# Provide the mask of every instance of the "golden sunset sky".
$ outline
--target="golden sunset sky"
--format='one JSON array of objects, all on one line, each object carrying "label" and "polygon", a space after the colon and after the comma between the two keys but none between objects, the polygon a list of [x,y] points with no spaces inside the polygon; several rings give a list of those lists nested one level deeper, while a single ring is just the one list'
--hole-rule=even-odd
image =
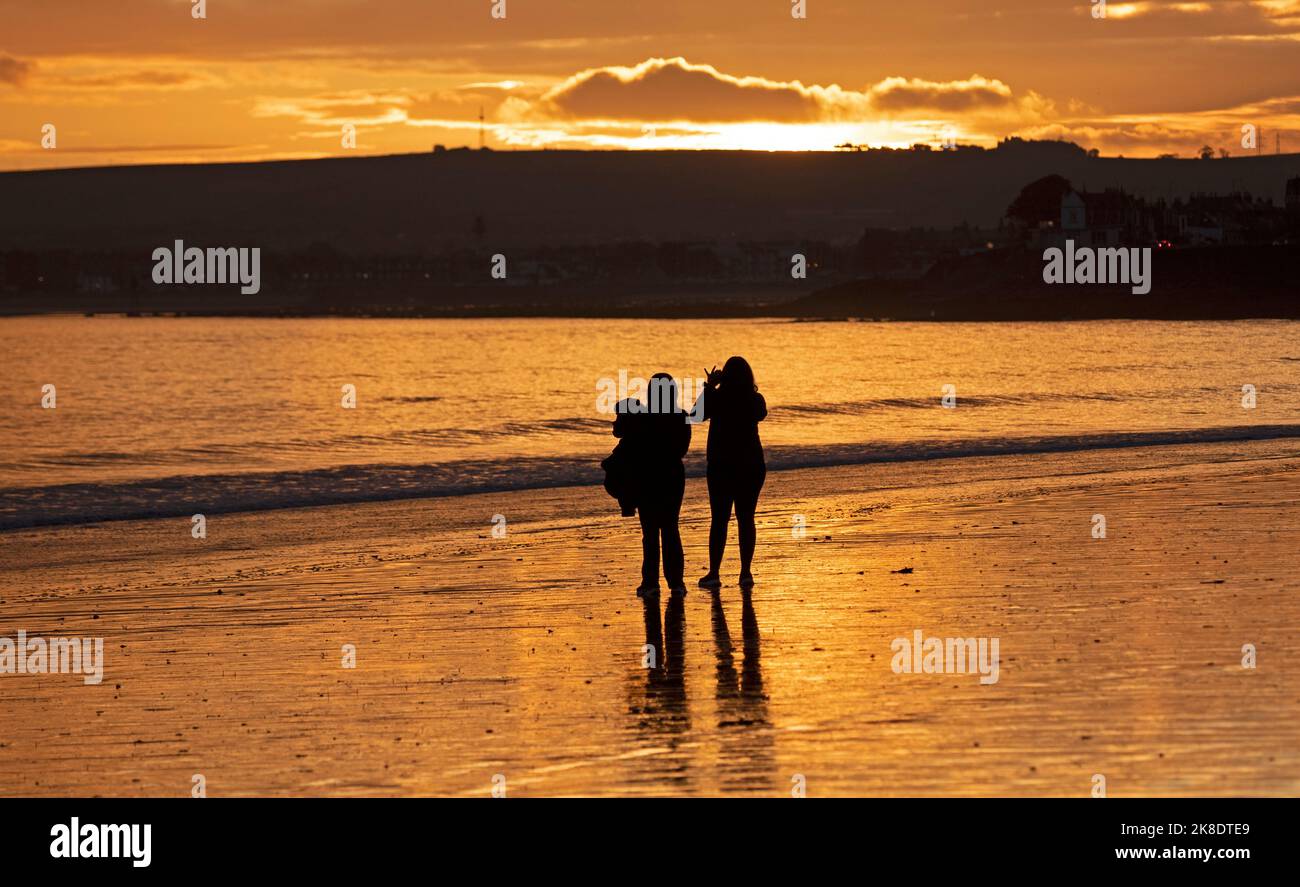
[{"label": "golden sunset sky", "polygon": [[[393,153],[477,144],[481,107],[491,148],[662,148],[829,149],[842,142],[893,147],[947,140],[991,146],[1003,137],[1066,138],[1110,156],[1190,155],[1205,144],[1243,155],[1241,127],[1252,123],[1262,131],[1262,150],[1300,151],[1300,0],[1110,1],[1105,19],[1096,17],[1092,0],[806,0],[807,19],[792,18],[792,0],[506,0],[506,18],[492,17],[493,0],[206,0],[206,20],[192,17],[192,0],[0,0],[0,169],[175,162],[207,162]],[[41,149],[43,125],[56,126],[57,148]],[[356,149],[341,145],[344,125],[356,127]]]}]

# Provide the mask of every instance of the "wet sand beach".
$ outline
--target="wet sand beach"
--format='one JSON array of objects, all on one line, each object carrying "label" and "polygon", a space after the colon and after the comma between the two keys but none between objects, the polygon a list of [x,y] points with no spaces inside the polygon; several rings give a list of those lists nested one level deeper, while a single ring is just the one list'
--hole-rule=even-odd
[{"label": "wet sand beach", "polygon": [[[808,795],[1089,795],[1100,773],[1110,795],[1285,795],[1300,792],[1300,441],[1281,440],[866,465],[771,472],[759,507],[758,587],[742,597],[730,548],[720,596],[698,589],[645,606],[635,597],[640,533],[597,486],[209,516],[206,539],[192,539],[187,518],[16,530],[0,534],[0,636],[104,637],[104,681],[88,687],[77,675],[0,674],[0,795],[189,795],[194,774],[202,774],[209,795],[488,795],[504,780],[506,795],[789,795],[802,778]],[[923,636],[999,639],[998,682],[981,683],[979,674],[895,674],[891,642]],[[683,522],[689,578],[703,573],[708,514],[702,479],[689,480]],[[1242,667],[1244,644],[1255,645],[1257,668]],[[1094,514],[1106,517],[1106,538],[1093,538]],[[344,645],[355,645],[355,668],[343,668]],[[491,535],[496,514],[506,518],[504,539]]]}]

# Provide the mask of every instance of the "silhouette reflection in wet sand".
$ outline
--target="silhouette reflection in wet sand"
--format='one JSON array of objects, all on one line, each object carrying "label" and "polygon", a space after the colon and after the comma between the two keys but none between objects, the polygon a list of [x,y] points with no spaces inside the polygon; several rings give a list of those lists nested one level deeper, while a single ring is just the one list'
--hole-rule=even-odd
[{"label": "silhouette reflection in wet sand", "polygon": [[759,629],[750,593],[742,596],[742,661],[738,672],[735,663],[735,650],[720,593],[711,594],[711,628],[715,653],[716,692],[716,727],[709,727],[710,719],[701,717],[708,698],[696,699],[694,713],[686,686],[686,652],[685,595],[671,594],[661,620],[658,600],[644,600],[645,636],[643,691],[635,695],[629,708],[640,751],[632,781],[655,785],[676,793],[689,788],[694,780],[707,784],[716,781],[723,792],[774,792],[778,782],[774,769],[774,734],[768,715],[761,670]]},{"label": "silhouette reflection in wet sand", "polygon": [[677,790],[688,788],[691,780],[691,756],[685,746],[690,738],[691,721],[685,686],[685,596],[679,593],[669,595],[664,621],[660,616],[660,598],[648,597],[643,600],[645,624],[645,646],[640,664],[644,671],[644,688],[642,698],[631,703],[630,712],[642,751],[655,752],[651,763],[641,762],[629,781],[662,784]]},{"label": "silhouette reflection in wet sand", "polygon": [[734,649],[720,593],[715,590],[712,594],[712,625],[716,659],[720,781],[724,790],[745,790],[768,789],[774,785],[774,738],[767,711],[767,699],[763,691],[760,657],[760,638],[751,592],[742,593],[742,663],[738,681],[734,661]]}]

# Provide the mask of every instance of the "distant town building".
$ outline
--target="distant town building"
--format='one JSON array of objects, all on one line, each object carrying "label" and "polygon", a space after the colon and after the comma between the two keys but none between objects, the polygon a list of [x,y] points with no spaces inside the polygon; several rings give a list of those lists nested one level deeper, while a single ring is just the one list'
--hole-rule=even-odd
[{"label": "distant town building", "polygon": [[1140,240],[1147,236],[1149,227],[1144,202],[1132,198],[1123,191],[1109,189],[1098,193],[1082,192],[1072,190],[1062,196],[1060,207],[1060,221],[1058,226],[1046,225],[1038,230],[1039,247],[1062,246],[1066,240],[1072,240],[1078,246],[1109,247]]},{"label": "distant town building", "polygon": [[1074,233],[1086,230],[1086,207],[1084,199],[1076,192],[1071,191],[1062,198],[1061,207],[1061,220],[1060,227],[1062,231]]},{"label": "distant town building", "polygon": [[1060,198],[1059,219],[1042,219],[1036,229],[1026,231],[1031,248],[1062,247],[1068,239],[1078,246],[1103,247],[1156,245],[1163,246],[1209,246],[1277,243],[1300,223],[1300,176],[1287,182],[1287,210],[1280,209],[1271,200],[1241,192],[1226,194],[1194,194],[1185,199],[1147,201],[1117,188],[1096,192],[1069,189]]}]

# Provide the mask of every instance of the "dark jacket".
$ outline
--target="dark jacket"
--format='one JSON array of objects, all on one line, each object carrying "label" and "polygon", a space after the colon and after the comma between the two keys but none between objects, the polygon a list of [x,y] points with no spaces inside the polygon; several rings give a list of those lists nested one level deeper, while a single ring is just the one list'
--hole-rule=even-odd
[{"label": "dark jacket", "polygon": [[705,388],[694,412],[710,423],[707,445],[708,472],[723,471],[765,471],[765,461],[757,424],[767,417],[767,409],[764,397],[756,391],[729,391],[725,386]]},{"label": "dark jacket", "polygon": [[682,460],[689,447],[692,431],[684,412],[660,413],[637,412],[640,402],[630,399],[619,402],[612,434],[621,440],[611,455],[602,465],[606,468],[606,489],[619,500],[624,516],[631,516],[631,509],[672,497],[674,493],[680,499],[685,477]]}]

